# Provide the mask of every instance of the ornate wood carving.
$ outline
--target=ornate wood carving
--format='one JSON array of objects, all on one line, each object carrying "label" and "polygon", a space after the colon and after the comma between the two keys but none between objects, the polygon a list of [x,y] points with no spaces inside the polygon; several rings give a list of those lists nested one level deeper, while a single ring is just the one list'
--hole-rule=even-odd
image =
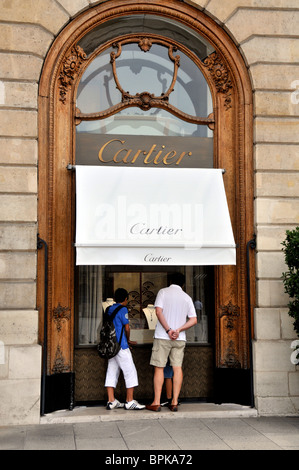
[{"label": "ornate wood carving", "polygon": [[[118,42],[113,44],[113,47],[118,49],[117,53],[111,51],[111,61],[113,72],[113,74],[117,89],[121,92],[122,96],[122,102],[127,101],[133,100],[143,95],[149,96],[156,99],[157,101],[161,101],[162,104],[169,99],[169,95],[174,91],[174,87],[177,79],[178,68],[180,67],[180,55],[173,56],[173,52],[178,50],[172,44],[167,42],[164,40],[158,40],[154,38],[150,37],[133,37],[133,38]],[[116,66],[116,59],[119,58],[122,52],[122,46],[125,44],[129,44],[131,43],[137,43],[140,49],[144,52],[149,52],[151,48],[154,43],[159,44],[168,48],[168,54],[170,59],[174,64],[174,69],[173,78],[170,86],[166,93],[163,93],[160,97],[156,97],[147,92],[144,92],[140,94],[131,95],[122,88],[117,75]],[[140,106],[142,110],[147,110],[152,107],[149,100],[145,99],[145,104]]]},{"label": "ornate wood carving", "polygon": [[62,328],[62,323],[70,320],[71,315],[69,307],[62,307],[59,302],[57,307],[53,310],[53,318],[57,328],[57,331],[60,332]]},{"label": "ornate wood carving", "polygon": [[239,360],[239,352],[236,347],[234,340],[230,340],[227,345],[227,347],[224,355],[224,359],[221,363],[221,367],[238,369],[241,368],[241,364]]},{"label": "ornate wood carving", "polygon": [[217,52],[213,52],[203,61],[204,65],[208,69],[215,84],[218,93],[221,93],[225,95],[225,106],[226,110],[232,107],[231,90],[233,87],[231,77],[226,65],[225,65],[223,60]]},{"label": "ornate wood carving", "polygon": [[59,75],[59,84],[60,82],[59,89],[60,101],[65,104],[67,92],[70,90],[78,73],[82,63],[88,58],[85,53],[81,47],[77,45],[72,47],[71,52],[65,59],[62,65],[62,69]]},{"label": "ornate wood carving", "polygon": [[[112,44],[112,47],[117,49],[117,52],[112,51],[110,55],[113,75],[116,87],[121,93],[121,102],[103,111],[95,113],[83,113],[78,109],[76,109],[76,125],[83,121],[90,121],[104,119],[109,117],[121,111],[130,107],[138,107],[144,111],[147,111],[153,108],[160,108],[165,110],[177,117],[188,122],[203,125],[208,125],[212,126],[214,123],[214,116],[210,115],[206,117],[193,116],[186,113],[169,103],[169,96],[174,90],[177,78],[178,70],[180,66],[180,56],[173,53],[178,50],[177,46],[166,40],[153,35],[149,35],[137,36],[133,34],[125,39]],[[153,44],[158,44],[167,48],[169,58],[174,64],[174,69],[172,81],[167,91],[160,96],[156,96],[148,91],[136,94],[132,94],[122,88],[117,74],[116,61],[121,55],[123,46],[127,44],[134,44],[135,42],[144,53],[149,52]]]},{"label": "ornate wood carving", "polygon": [[230,301],[225,305],[221,305],[219,311],[220,327],[222,332],[221,343],[221,359],[220,363],[221,367],[234,368],[241,368],[240,355],[241,353],[239,345],[240,325],[239,319],[240,315],[240,309],[238,305],[233,305],[232,301]]},{"label": "ornate wood carving", "polygon": [[233,305],[231,301],[226,305],[224,306],[220,306],[220,318],[225,317],[225,328],[226,328],[231,331],[235,328],[235,320],[237,320],[240,315],[239,311],[240,311],[239,307],[237,305]]},{"label": "ornate wood carving", "polygon": [[62,349],[60,345],[58,345],[56,351],[54,360],[54,364],[52,369],[52,373],[54,374],[61,373],[69,372],[71,370],[70,365],[65,363],[65,357],[64,357]]}]

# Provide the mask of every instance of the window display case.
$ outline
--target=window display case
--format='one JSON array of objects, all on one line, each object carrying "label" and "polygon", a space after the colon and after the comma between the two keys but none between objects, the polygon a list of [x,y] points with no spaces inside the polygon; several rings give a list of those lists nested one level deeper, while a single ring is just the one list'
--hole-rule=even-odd
[{"label": "window display case", "polygon": [[[113,296],[115,290],[120,287],[124,288],[129,292],[128,307],[131,334],[130,337],[132,341],[136,341],[138,345],[149,344],[153,342],[154,332],[157,321],[155,309],[155,300],[159,290],[169,285],[168,280],[169,268],[155,268],[151,270],[145,267],[137,267],[99,266],[79,266],[78,271],[78,308],[77,331],[77,346],[96,345],[98,338],[98,333],[102,323],[103,313],[108,306],[114,303]],[[173,268],[173,270],[179,270],[186,275],[186,283],[184,290],[192,297],[197,314],[198,322],[194,327],[187,331],[187,343],[198,344],[207,344],[209,340],[209,323],[212,319],[213,305],[212,306],[214,278],[213,280],[213,271],[210,267],[187,267]]]}]

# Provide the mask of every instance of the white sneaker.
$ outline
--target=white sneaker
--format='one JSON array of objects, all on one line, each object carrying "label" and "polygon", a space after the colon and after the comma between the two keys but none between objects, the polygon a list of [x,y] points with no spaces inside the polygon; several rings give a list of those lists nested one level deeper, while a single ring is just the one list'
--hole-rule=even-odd
[{"label": "white sneaker", "polygon": [[139,404],[136,400],[131,400],[133,401],[127,402],[125,404],[125,409],[128,410],[140,410],[145,408],[145,405],[143,405]]},{"label": "white sneaker", "polygon": [[124,403],[120,403],[116,398],[113,402],[108,402],[106,408],[108,410],[110,410],[118,408],[122,408],[124,407]]}]

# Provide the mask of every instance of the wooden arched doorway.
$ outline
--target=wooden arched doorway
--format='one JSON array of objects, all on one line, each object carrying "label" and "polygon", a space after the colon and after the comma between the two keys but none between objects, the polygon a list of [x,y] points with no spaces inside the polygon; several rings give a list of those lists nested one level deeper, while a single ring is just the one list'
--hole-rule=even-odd
[{"label": "wooden arched doorway", "polygon": [[[142,16],[151,19],[167,19],[203,38],[212,46],[213,52],[202,60],[200,66],[210,88],[213,99],[213,115],[208,117],[214,132],[214,168],[225,168],[224,182],[237,248],[237,266],[216,266],[214,270],[214,332],[213,361],[215,369],[213,399],[220,401],[238,401],[247,404],[250,400],[250,331],[251,309],[248,299],[254,299],[254,256],[248,256],[247,245],[253,235],[253,171],[252,148],[252,97],[250,84],[245,65],[236,46],[226,33],[215,22],[193,7],[177,2],[146,1],[137,3],[131,0],[127,2],[109,1],[84,12],[71,22],[59,35],[50,50],[44,65],[39,91],[39,207],[38,212],[39,236],[47,243],[48,251],[47,286],[45,303],[44,253],[40,249],[38,257],[38,284],[37,303],[41,313],[40,328],[40,340],[43,344],[46,331],[46,346],[44,350],[44,386],[46,410],[70,407],[74,404],[75,362],[74,357],[74,339],[76,303],[75,296],[75,256],[74,247],[75,225],[75,180],[67,166],[75,163],[75,127],[78,116],[75,103],[75,93],[89,56],[80,45],[88,43],[84,40],[89,34],[90,44],[97,39],[108,23]],[[112,36],[105,41],[114,41]],[[222,395],[216,392],[221,389]]]}]

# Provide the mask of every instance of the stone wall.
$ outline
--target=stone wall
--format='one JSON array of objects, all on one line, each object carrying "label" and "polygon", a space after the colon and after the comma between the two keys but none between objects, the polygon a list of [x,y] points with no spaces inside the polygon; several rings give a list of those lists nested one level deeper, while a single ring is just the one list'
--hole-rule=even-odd
[{"label": "stone wall", "polygon": [[299,68],[298,64],[299,44],[298,33],[299,5],[297,0],[225,0],[208,0],[204,2],[188,2],[204,7],[209,14],[223,26],[236,43],[248,67],[254,93],[254,140],[255,188],[255,219],[257,239],[257,285],[257,294],[255,314],[254,370],[255,403],[260,414],[293,414],[299,411],[299,369],[290,363],[290,341],[296,337],[286,306],[288,302],[280,276],[285,269],[281,243],[285,237],[285,231],[299,225],[299,208],[298,204],[299,188],[299,95],[296,90],[299,86]]},{"label": "stone wall", "polygon": [[[291,414],[299,411],[299,369],[290,363],[290,344],[295,335],[286,307],[288,299],[284,293],[281,277],[284,266],[281,244],[287,228],[292,228],[299,224],[298,198],[299,194],[299,93],[295,92],[299,85],[299,43],[298,34],[299,12],[298,0],[187,0],[186,2],[204,11],[222,25],[238,46],[248,67],[254,93],[255,216],[257,239],[257,306],[255,313],[254,362],[256,405],[260,414]],[[47,51],[60,30],[79,12],[101,2],[82,0],[0,0],[0,7],[0,194],[1,207],[0,222],[0,424],[39,423],[40,375],[41,349],[37,342],[38,316],[36,304],[36,239],[38,230],[37,219],[37,175],[38,165],[37,142],[37,98],[39,78]]]}]

